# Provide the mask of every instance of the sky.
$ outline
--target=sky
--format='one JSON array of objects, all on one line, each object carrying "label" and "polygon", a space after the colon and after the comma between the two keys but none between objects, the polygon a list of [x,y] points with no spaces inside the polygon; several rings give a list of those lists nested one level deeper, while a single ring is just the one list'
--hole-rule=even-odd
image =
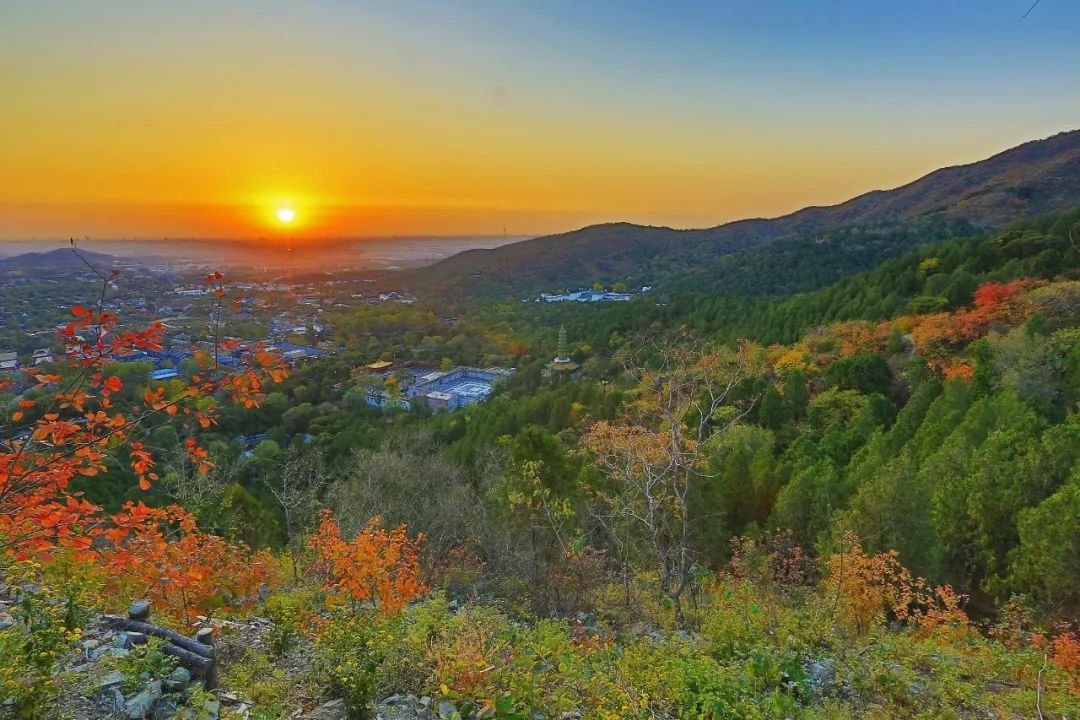
[{"label": "sky", "polygon": [[[703,2],[615,0],[383,0],[212,0],[0,0],[0,239],[64,237],[301,237],[406,235],[543,234],[611,220],[700,228],[746,217],[773,216],[908,182],[938,167],[974,161],[1022,142],[1080,127],[1080,2],[1043,0],[1024,18],[1033,0],[714,0]],[[292,223],[281,223],[274,213],[284,207],[296,212]]]}]

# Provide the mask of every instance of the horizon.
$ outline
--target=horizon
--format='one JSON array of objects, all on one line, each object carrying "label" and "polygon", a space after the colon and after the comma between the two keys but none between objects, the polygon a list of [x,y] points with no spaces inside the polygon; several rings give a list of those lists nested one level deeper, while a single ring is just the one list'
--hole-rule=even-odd
[{"label": "horizon", "polygon": [[237,3],[224,8],[199,1],[163,10],[121,0],[99,7],[69,1],[15,4],[0,31],[0,83],[6,88],[8,120],[0,131],[0,238],[70,237],[282,238],[462,236],[539,236],[609,221],[696,229],[842,202],[868,191],[900,186],[942,167],[974,162],[1020,144],[1068,130],[1080,115],[1080,99],[1060,90],[1076,82],[1080,53],[1067,35],[1080,19],[1075,4],[1043,2],[1025,17],[1029,0],[1008,0],[992,7],[969,0],[943,8],[929,1],[872,9],[850,0],[823,8],[806,0],[735,7],[690,2],[662,10],[643,3],[602,3],[584,10],[565,2],[512,6],[481,0],[450,9],[424,0],[389,7],[353,3]]}]

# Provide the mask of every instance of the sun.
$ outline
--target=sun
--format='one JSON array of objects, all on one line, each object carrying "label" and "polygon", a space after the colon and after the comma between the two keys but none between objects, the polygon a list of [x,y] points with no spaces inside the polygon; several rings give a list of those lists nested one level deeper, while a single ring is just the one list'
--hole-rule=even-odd
[{"label": "sun", "polygon": [[293,222],[296,216],[295,212],[292,208],[286,207],[280,207],[275,212],[278,221],[285,224],[289,224]]}]

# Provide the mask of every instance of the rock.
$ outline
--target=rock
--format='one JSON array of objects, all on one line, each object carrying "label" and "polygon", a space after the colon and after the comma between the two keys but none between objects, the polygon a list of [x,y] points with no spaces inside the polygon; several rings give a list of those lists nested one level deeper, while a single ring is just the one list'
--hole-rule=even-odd
[{"label": "rock", "polygon": [[128,649],[133,646],[128,633],[121,631],[114,636],[112,643],[113,647]]},{"label": "rock", "polygon": [[202,628],[196,632],[193,639],[196,641],[205,645],[213,645],[214,633],[212,628],[206,627],[207,628]]},{"label": "rock", "polygon": [[105,650],[110,655],[117,657],[123,657],[127,656],[131,652],[127,648],[115,647],[105,648],[105,649],[100,648],[97,650]]},{"label": "rock", "polygon": [[131,646],[145,645],[148,641],[148,637],[144,633],[129,631],[127,633],[128,640]]},{"label": "rock", "polygon": [[98,684],[98,690],[101,691],[120,687],[124,679],[124,674],[118,671],[114,671],[105,676]]},{"label": "rock", "polygon": [[120,712],[125,709],[126,703],[123,693],[119,688],[113,689],[113,703],[115,711]]},{"label": "rock", "polygon": [[177,713],[180,707],[180,702],[178,698],[170,696],[166,696],[157,703],[154,709],[152,716],[153,720],[171,720]]},{"label": "rock", "polygon": [[129,619],[144,622],[148,621],[150,614],[150,604],[148,600],[137,600],[131,603],[128,609],[128,615]]},{"label": "rock", "polygon": [[4,630],[14,626],[15,622],[13,616],[6,612],[2,612],[4,613],[0,613],[0,630]]},{"label": "rock", "polygon": [[172,692],[180,692],[186,689],[192,678],[191,672],[186,668],[181,666],[174,669],[164,681],[164,686],[167,691]]},{"label": "rock", "polygon": [[82,648],[86,651],[90,651],[95,649],[100,646],[100,641],[91,637],[90,639],[83,640],[80,644]]},{"label": "rock", "polygon": [[835,677],[836,673],[834,660],[826,658],[819,661],[814,661],[808,664],[805,668],[807,675],[807,681],[814,690],[818,692],[826,693],[832,690],[835,685]]},{"label": "rock", "polygon": [[305,716],[305,720],[345,720],[347,716],[344,700],[336,699],[324,703],[307,715]]},{"label": "rock", "polygon": [[126,699],[126,715],[131,720],[140,720],[148,716],[157,700],[162,696],[162,686],[160,682],[155,680],[138,693],[130,698]]}]

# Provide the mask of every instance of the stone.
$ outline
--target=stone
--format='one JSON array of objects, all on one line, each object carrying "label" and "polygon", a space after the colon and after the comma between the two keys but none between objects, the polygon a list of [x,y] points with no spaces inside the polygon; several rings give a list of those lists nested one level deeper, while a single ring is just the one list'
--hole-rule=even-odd
[{"label": "stone", "polygon": [[129,720],[141,720],[149,715],[155,704],[162,694],[162,687],[160,681],[154,681],[132,697],[126,699],[126,714]]},{"label": "stone", "polygon": [[194,640],[208,646],[213,645],[214,633],[212,628],[206,627],[207,628],[202,628],[197,631],[194,636]]},{"label": "stone", "polygon": [[14,626],[15,621],[12,615],[6,612],[2,612],[4,613],[0,613],[0,630],[4,630]]},{"label": "stone", "polygon": [[178,697],[166,696],[157,702],[154,708],[152,716],[152,720],[171,720],[177,713],[180,708],[180,701]]},{"label": "stone", "polygon": [[131,646],[138,646],[147,644],[148,638],[146,634],[139,632],[128,631],[126,634],[129,642]]},{"label": "stone", "polygon": [[110,655],[116,657],[123,657],[127,656],[130,652],[130,650],[126,648],[116,647],[112,647],[108,648],[100,648],[97,650],[104,650]]},{"label": "stone", "polygon": [[148,621],[150,616],[150,601],[142,599],[131,603],[128,609],[128,615],[129,619],[144,622]]},{"label": "stone", "polygon": [[343,699],[335,699],[322,704],[306,716],[304,720],[345,720],[347,713]]},{"label": "stone", "polygon": [[181,666],[174,669],[164,681],[164,686],[167,691],[172,692],[180,692],[186,689],[192,678],[191,672],[186,668]]},{"label": "stone", "polygon": [[819,661],[813,661],[806,666],[807,680],[811,687],[820,692],[829,692],[835,685],[835,661],[827,658]]},{"label": "stone", "polygon": [[113,691],[113,702],[115,711],[120,712],[124,710],[126,705],[126,700],[120,688],[115,688]]},{"label": "stone", "polygon": [[112,643],[113,647],[129,649],[132,645],[130,638],[127,632],[122,631],[116,634],[113,638]]},{"label": "stone", "polygon": [[95,649],[100,646],[100,641],[94,638],[90,638],[82,641],[80,646],[86,651],[90,651]]},{"label": "stone", "polygon": [[105,676],[98,684],[99,691],[120,687],[122,685],[124,678],[124,674],[119,671],[114,671]]}]

